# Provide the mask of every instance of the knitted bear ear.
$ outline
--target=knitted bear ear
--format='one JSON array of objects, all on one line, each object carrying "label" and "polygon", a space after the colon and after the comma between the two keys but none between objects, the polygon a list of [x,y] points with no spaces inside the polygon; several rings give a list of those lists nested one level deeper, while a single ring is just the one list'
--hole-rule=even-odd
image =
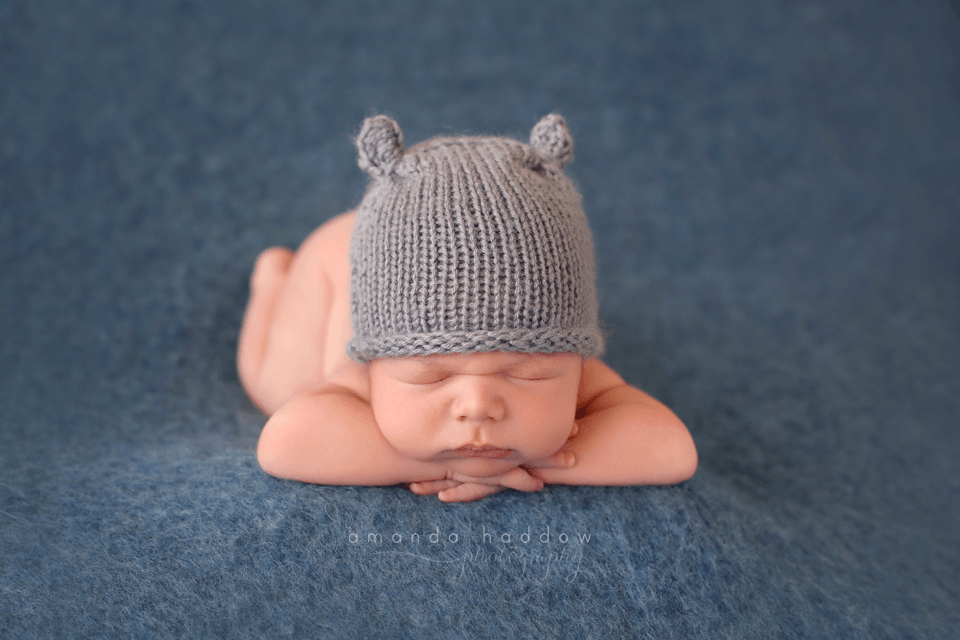
[{"label": "knitted bear ear", "polygon": [[391,173],[397,161],[403,153],[403,138],[402,131],[394,120],[384,115],[378,115],[365,119],[358,135],[355,140],[355,144],[358,150],[358,166],[372,176],[379,177]]},{"label": "knitted bear ear", "polygon": [[573,141],[564,118],[558,114],[550,114],[541,119],[532,129],[530,137],[530,144],[545,160],[554,162],[562,169],[573,160]]}]

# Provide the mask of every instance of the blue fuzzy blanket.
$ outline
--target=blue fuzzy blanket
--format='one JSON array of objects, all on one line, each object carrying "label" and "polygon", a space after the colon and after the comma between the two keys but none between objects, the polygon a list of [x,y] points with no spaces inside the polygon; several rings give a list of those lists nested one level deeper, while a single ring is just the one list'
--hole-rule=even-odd
[{"label": "blue fuzzy blanket", "polygon": [[[126,2],[8,0],[0,5],[0,635],[4,638],[136,637],[141,638],[951,638],[960,626],[960,107],[958,7],[933,0],[554,2]],[[383,111],[398,119],[410,143],[450,131],[524,136],[539,117],[554,110],[566,116],[578,148],[569,171],[581,187],[598,248],[602,315],[609,335],[607,361],[628,379],[668,404],[690,426],[702,458],[697,476],[680,486],[619,488],[551,487],[537,494],[504,493],[476,503],[448,506],[400,488],[324,487],[280,481],[261,473],[252,454],[264,418],[244,396],[235,374],[234,351],[253,260],[267,245],[299,243],[316,225],[356,204],[365,185],[350,140],[364,116]]]}]

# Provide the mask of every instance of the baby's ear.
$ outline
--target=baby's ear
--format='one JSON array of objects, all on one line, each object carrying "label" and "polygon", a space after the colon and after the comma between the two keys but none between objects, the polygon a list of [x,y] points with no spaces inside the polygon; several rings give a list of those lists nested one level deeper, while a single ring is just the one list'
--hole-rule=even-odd
[{"label": "baby's ear", "polygon": [[384,115],[378,115],[365,119],[358,135],[355,140],[355,144],[358,150],[358,166],[372,176],[379,177],[391,173],[397,161],[403,153],[403,135],[397,123],[392,119]]},{"label": "baby's ear", "polygon": [[530,145],[547,161],[557,164],[562,169],[573,160],[573,141],[564,118],[558,114],[550,114],[541,119],[532,129],[530,137]]}]

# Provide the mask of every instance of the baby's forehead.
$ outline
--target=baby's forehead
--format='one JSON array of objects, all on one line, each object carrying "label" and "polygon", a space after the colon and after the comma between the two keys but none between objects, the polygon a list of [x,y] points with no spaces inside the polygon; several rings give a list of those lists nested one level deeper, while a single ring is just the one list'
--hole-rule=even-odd
[{"label": "baby's forehead", "polygon": [[480,352],[422,355],[378,359],[374,361],[389,369],[421,369],[440,370],[453,373],[492,373],[500,371],[543,366],[561,366],[582,360],[581,355],[570,353],[495,352]]}]

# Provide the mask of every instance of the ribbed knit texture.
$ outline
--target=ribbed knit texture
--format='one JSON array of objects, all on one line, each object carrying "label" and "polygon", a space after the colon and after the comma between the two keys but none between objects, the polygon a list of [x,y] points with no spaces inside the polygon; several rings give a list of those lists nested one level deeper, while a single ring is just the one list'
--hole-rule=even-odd
[{"label": "ribbed knit texture", "polygon": [[385,115],[367,119],[358,137],[359,165],[374,177],[360,206],[351,248],[353,339],[347,349],[359,363],[382,357],[490,351],[545,353],[572,352],[588,356],[601,354],[604,342],[598,325],[593,243],[578,191],[561,170],[572,158],[572,141],[563,118],[551,114],[534,126],[530,145],[506,138],[488,137],[435,138],[404,151],[399,126]]}]

